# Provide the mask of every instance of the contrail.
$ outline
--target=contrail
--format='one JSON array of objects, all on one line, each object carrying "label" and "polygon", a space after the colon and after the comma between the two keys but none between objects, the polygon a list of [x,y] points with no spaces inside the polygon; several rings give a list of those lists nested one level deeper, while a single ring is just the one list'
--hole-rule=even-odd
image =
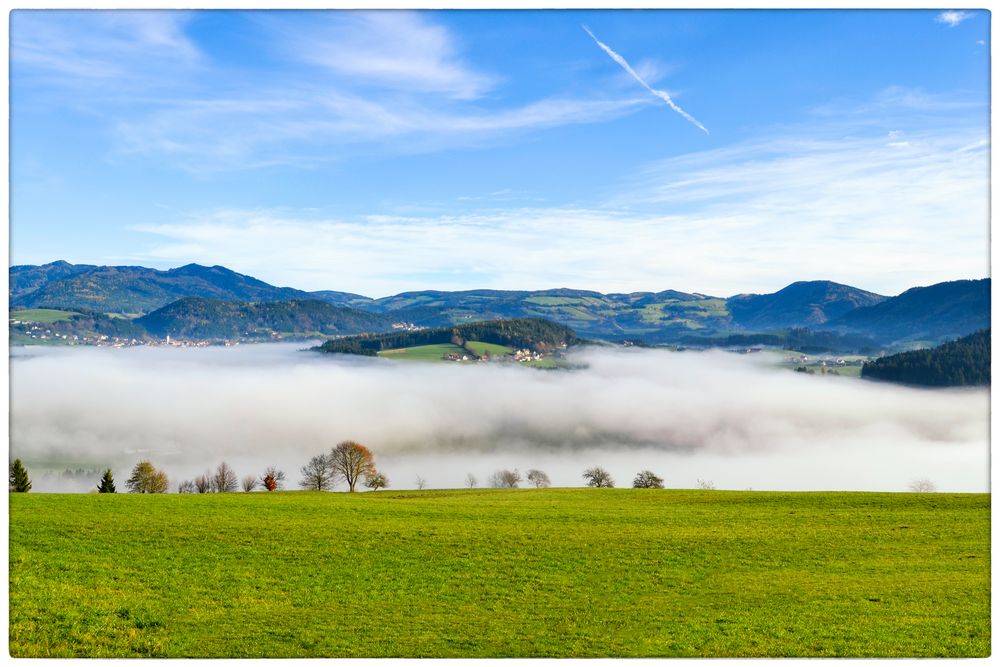
[{"label": "contrail", "polygon": [[598,39],[596,37],[587,26],[583,25],[581,26],[601,49],[605,52],[638,82],[652,94],[666,102],[671,108],[707,134],[710,133],[702,124],[676,104],[666,92],[661,90],[655,89],[648,85],[634,70],[624,58]]}]

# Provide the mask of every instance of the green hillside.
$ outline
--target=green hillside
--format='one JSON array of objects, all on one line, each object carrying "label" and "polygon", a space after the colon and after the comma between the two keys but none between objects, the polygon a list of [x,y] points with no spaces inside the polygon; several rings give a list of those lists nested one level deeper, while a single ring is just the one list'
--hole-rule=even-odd
[{"label": "green hillside", "polygon": [[451,354],[459,355],[468,354],[463,348],[451,343],[444,343],[383,350],[378,352],[378,356],[384,357],[396,360],[427,361],[439,361]]},{"label": "green hillside", "polygon": [[9,317],[10,321],[41,323],[50,323],[70,320],[73,316],[81,314],[73,311],[69,311],[49,309],[22,309],[10,311]]},{"label": "green hillside", "polygon": [[78,495],[10,494],[10,653],[15,657],[613,657],[748,656],[987,657],[990,653],[990,499],[988,494],[796,493],[611,489],[500,490],[396,492],[389,490],[372,493],[276,493],[185,495]]},{"label": "green hillside", "polygon": [[[989,280],[956,281],[910,290],[892,298],[829,281],[799,281],[771,294],[742,294],[726,298],[670,290],[623,293],[604,293],[566,288],[530,291],[481,290],[408,292],[376,299],[350,293],[327,290],[312,292],[275,286],[220,266],[207,267],[194,264],[164,271],[140,267],[89,266],[55,262],[43,266],[14,266],[9,271],[11,305],[16,308],[46,308],[104,313],[148,314],[187,297],[245,303],[318,301],[369,313],[371,329],[332,327],[337,331],[385,331],[377,323],[390,321],[437,328],[495,319],[544,319],[570,327],[584,338],[652,344],[674,344],[700,338],[708,344],[731,335],[780,335],[794,329],[824,330],[871,339],[879,345],[901,347],[919,341],[941,342],[989,326]],[[266,322],[247,322],[265,330],[271,328]],[[222,327],[212,335],[222,335]]]},{"label": "green hillside", "polygon": [[426,346],[453,345],[460,347],[471,341],[510,348],[525,348],[541,352],[551,352],[577,343],[577,336],[568,327],[541,319],[514,319],[477,322],[450,327],[370,335],[365,334],[330,340],[315,349],[325,353],[355,354],[373,356],[386,351]]},{"label": "green hillside", "polygon": [[106,314],[90,312],[76,312],[47,309],[10,310],[9,321],[9,328],[12,343],[29,345],[46,344],[93,344],[99,340],[116,339],[143,341],[149,338],[148,331],[133,320],[121,317],[113,317]]}]

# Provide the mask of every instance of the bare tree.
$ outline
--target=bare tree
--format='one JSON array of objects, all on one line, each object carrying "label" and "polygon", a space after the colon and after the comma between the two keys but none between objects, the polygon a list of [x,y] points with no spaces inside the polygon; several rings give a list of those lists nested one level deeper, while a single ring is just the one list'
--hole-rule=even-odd
[{"label": "bare tree", "polygon": [[212,478],[213,486],[216,492],[222,493],[227,492],[233,492],[237,490],[239,486],[239,482],[236,474],[230,466],[225,462],[221,462]]},{"label": "bare tree", "polygon": [[242,478],[241,485],[244,492],[252,492],[256,488],[257,484],[257,478],[253,475],[249,475]]},{"label": "bare tree", "polygon": [[468,473],[466,477],[465,482],[466,487],[470,488],[476,488],[478,485],[478,481],[476,477],[472,473]]},{"label": "bare tree", "polygon": [[274,491],[283,488],[285,476],[284,472],[279,470],[273,466],[269,466],[259,480],[267,491]]},{"label": "bare tree", "polygon": [[193,483],[198,494],[209,493],[213,491],[213,486],[212,479],[208,472],[195,478]]},{"label": "bare tree", "polygon": [[926,478],[922,478],[912,481],[908,486],[909,490],[914,493],[937,493],[937,488],[934,482]]},{"label": "bare tree", "polygon": [[716,490],[715,484],[710,480],[706,480],[699,478],[697,481],[697,488],[704,490]]},{"label": "bare tree", "polygon": [[644,470],[637,474],[633,481],[633,488],[644,488],[663,489],[663,479],[658,476],[651,471],[647,470]]},{"label": "bare tree", "polygon": [[178,486],[178,493],[183,494],[192,494],[196,491],[194,482],[190,480],[186,480],[181,482]]},{"label": "bare tree", "polygon": [[164,471],[158,470],[148,461],[140,461],[133,469],[131,477],[126,482],[126,486],[131,493],[165,493],[168,488],[168,479]]},{"label": "bare tree", "polygon": [[381,488],[385,488],[389,486],[389,480],[383,473],[376,473],[367,477],[364,483],[366,487],[375,491]]},{"label": "bare tree", "polygon": [[317,491],[326,491],[332,489],[334,482],[334,476],[327,456],[321,454],[311,458],[309,462],[300,469],[304,479],[300,480],[300,485],[303,489]]},{"label": "bare tree", "polygon": [[516,470],[502,469],[495,472],[490,479],[491,486],[494,488],[517,488],[522,479],[521,474]]},{"label": "bare tree", "polygon": [[527,474],[527,480],[537,488],[548,488],[551,484],[549,477],[545,472],[535,469],[530,469]]},{"label": "bare tree", "polygon": [[614,481],[610,474],[604,469],[598,466],[586,469],[582,476],[586,480],[589,487],[600,488],[610,488],[614,487]]},{"label": "bare tree", "polygon": [[418,490],[422,490],[426,488],[426,482],[421,476],[417,476],[416,479],[416,486]]},{"label": "bare tree", "polygon": [[360,479],[377,473],[372,452],[362,444],[352,441],[343,441],[332,449],[329,458],[330,467],[337,478],[342,479],[348,484],[349,492],[354,492],[356,484]]}]

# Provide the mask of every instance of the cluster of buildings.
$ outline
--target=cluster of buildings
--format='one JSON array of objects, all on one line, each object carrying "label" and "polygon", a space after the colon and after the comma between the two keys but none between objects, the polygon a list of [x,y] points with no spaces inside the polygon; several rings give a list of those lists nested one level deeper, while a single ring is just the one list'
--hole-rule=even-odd
[{"label": "cluster of buildings", "polygon": [[405,322],[396,322],[391,324],[391,328],[394,330],[403,331],[418,331],[426,329],[427,327],[418,326],[414,324]]},{"label": "cluster of buildings", "polygon": [[521,362],[525,362],[541,360],[544,356],[539,352],[528,349],[515,350],[513,357],[515,361]]}]

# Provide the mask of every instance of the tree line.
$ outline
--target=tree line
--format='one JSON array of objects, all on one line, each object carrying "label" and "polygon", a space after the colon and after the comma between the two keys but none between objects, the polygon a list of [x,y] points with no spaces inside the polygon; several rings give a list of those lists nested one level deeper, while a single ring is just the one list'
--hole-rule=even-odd
[{"label": "tree line", "polygon": [[981,386],[990,384],[990,366],[991,360],[990,329],[984,329],[962,338],[933,348],[906,352],[883,357],[866,363],[862,367],[862,377],[923,386]]},{"label": "tree line", "polygon": [[[374,456],[368,447],[353,441],[343,441],[327,452],[314,456],[300,470],[302,477],[298,486],[308,491],[330,491],[340,482],[346,483],[350,492],[355,492],[359,483],[374,491],[390,486],[388,478],[376,468]],[[226,493],[239,491],[251,492],[259,488],[270,492],[285,489],[286,474],[273,466],[268,466],[261,475],[247,475],[240,479],[228,463],[222,462],[215,470],[178,484],[177,493]],[[136,463],[124,485],[129,493],[167,493],[169,484],[166,473],[145,460]],[[492,488],[518,488],[523,481],[536,488],[548,488],[552,485],[549,477],[543,470],[531,469],[524,476],[516,469],[499,469],[486,480]],[[9,487],[11,492],[29,492],[32,485],[27,471],[20,459],[15,459],[9,467]],[[582,477],[588,488],[615,488],[615,481],[607,470],[598,465],[584,470]],[[631,488],[664,489],[664,478],[647,469],[635,474]],[[106,469],[97,486],[98,493],[117,493],[112,470]],[[922,479],[911,483],[908,488],[912,492],[931,493],[937,490],[932,481]],[[716,490],[715,484],[699,478],[696,487],[703,490]],[[465,479],[465,486],[471,489],[479,486],[477,478],[470,472]],[[418,475],[416,485],[419,490],[426,488],[426,481]]]},{"label": "tree line", "polygon": [[[389,487],[389,479],[376,468],[374,455],[369,448],[357,442],[348,440],[340,443],[330,450],[312,457],[300,470],[302,477],[298,485],[304,490],[331,491],[338,482],[346,483],[349,492],[355,492],[359,483],[372,490]],[[259,488],[269,492],[284,489],[286,474],[274,466],[268,467],[260,476],[248,475],[240,478],[228,463],[222,461],[214,471],[208,471],[192,479],[178,482],[177,493],[208,493],[251,492]],[[166,471],[156,468],[149,460],[142,460],[135,465],[124,485],[128,493],[168,493],[169,481]],[[517,488],[525,480],[537,489],[551,487],[550,477],[542,470],[530,469],[524,478],[518,470],[501,469],[495,472],[488,481],[493,488]],[[15,459],[10,466],[10,490],[14,492],[29,492],[31,483],[26,469],[20,459]],[[590,488],[611,488],[615,486],[612,476],[603,468],[596,466],[586,470],[582,476]],[[642,470],[633,481],[633,488],[663,488],[663,479],[649,470]],[[97,485],[97,493],[118,493],[112,470],[106,468]],[[479,485],[477,479],[470,473],[466,478],[466,486],[473,488]],[[420,490],[427,485],[419,476],[417,486]]]}]

